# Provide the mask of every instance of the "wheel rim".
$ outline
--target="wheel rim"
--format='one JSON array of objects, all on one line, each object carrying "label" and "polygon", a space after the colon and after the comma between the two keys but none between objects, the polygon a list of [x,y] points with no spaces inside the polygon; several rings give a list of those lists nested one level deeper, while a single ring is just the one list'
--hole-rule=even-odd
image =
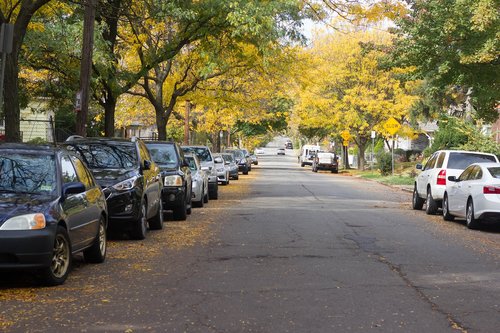
[{"label": "wheel rim", "polygon": [[472,222],[473,212],[473,207],[472,202],[469,202],[467,206],[466,219],[466,221],[468,225]]},{"label": "wheel rim", "polygon": [[99,247],[101,255],[104,255],[106,252],[107,243],[106,242],[106,229],[103,223],[100,223],[99,232]]},{"label": "wheel rim", "polygon": [[68,269],[69,265],[70,257],[69,245],[66,239],[63,235],[59,234],[56,237],[54,245],[53,254],[51,265],[51,270],[54,276],[58,278],[62,278],[66,273]]}]

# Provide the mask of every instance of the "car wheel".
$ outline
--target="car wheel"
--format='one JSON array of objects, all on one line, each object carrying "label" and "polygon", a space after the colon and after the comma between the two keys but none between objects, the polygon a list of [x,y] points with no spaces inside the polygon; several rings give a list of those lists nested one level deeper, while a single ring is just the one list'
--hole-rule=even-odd
[{"label": "car wheel", "polygon": [[187,205],[186,200],[183,200],[183,202],[181,206],[178,206],[174,207],[173,212],[173,219],[178,221],[181,220],[186,220],[187,218]]},{"label": "car wheel", "polygon": [[421,198],[418,196],[418,192],[416,186],[417,185],[415,185],[413,193],[412,202],[412,208],[415,210],[421,210],[424,204],[425,200]]},{"label": "car wheel", "polygon": [[196,207],[200,207],[200,208],[204,206],[204,197],[203,197],[198,201],[193,202],[193,205]]},{"label": "car wheel", "polygon": [[70,270],[72,262],[72,253],[70,240],[66,229],[61,226],[57,226],[52,255],[52,259],[49,267],[45,268],[40,271],[41,276],[45,284],[51,286],[63,284],[65,280],[66,280]]},{"label": "car wheel", "polygon": [[427,192],[426,207],[426,213],[429,215],[435,215],[437,211],[438,207],[436,201],[433,199],[432,194],[430,189],[429,188]]},{"label": "car wheel", "polygon": [[144,200],[141,204],[141,208],[139,217],[135,224],[131,234],[132,237],[137,240],[142,240],[146,238],[147,228],[148,227],[147,214],[146,202]]},{"label": "car wheel", "polygon": [[301,167],[304,167],[306,165],[303,163],[301,163]]},{"label": "car wheel", "polygon": [[234,179],[237,180],[239,180],[239,175],[236,175]]},{"label": "car wheel", "polygon": [[466,214],[466,223],[468,228],[471,229],[477,229],[479,226],[480,222],[479,220],[474,218],[474,207],[472,199],[469,199],[467,203]]},{"label": "car wheel", "polygon": [[209,199],[212,200],[217,200],[218,198],[218,184],[216,184],[214,189],[211,192],[209,188]]},{"label": "car wheel", "polygon": [[84,251],[83,254],[86,261],[92,263],[100,263],[104,262],[106,254],[107,248],[107,238],[106,225],[105,220],[103,216],[100,217],[98,233],[94,242],[92,246]]},{"label": "car wheel", "polygon": [[449,203],[447,194],[445,193],[443,200],[442,208],[443,210],[443,219],[447,221],[452,221],[454,220],[454,216],[449,213]]},{"label": "car wheel", "polygon": [[163,206],[162,201],[160,196],[160,198],[157,213],[149,222],[149,225],[150,229],[155,230],[161,230],[163,227]]},{"label": "car wheel", "polygon": [[248,175],[249,169],[248,171],[248,167],[245,167],[245,168],[242,173],[245,175]]},{"label": "car wheel", "polygon": [[204,192],[203,197],[203,201],[204,203],[208,203],[209,202],[208,187],[208,185],[206,189]]}]

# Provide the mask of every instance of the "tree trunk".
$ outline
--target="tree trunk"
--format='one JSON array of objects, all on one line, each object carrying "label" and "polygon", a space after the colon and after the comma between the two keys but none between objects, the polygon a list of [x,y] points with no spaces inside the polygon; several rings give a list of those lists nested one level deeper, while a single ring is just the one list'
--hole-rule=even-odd
[{"label": "tree trunk", "polygon": [[163,107],[159,106],[155,106],[156,119],[158,134],[158,140],[163,141],[167,140],[167,124],[168,120],[164,116]]},{"label": "tree trunk", "polygon": [[108,96],[104,104],[103,104],[105,112],[104,126],[105,132],[105,137],[114,137],[115,135],[115,114],[116,106],[117,102],[114,96],[110,95],[108,95]]},{"label": "tree trunk", "polygon": [[18,90],[18,72],[17,51],[14,51],[13,53],[7,56],[4,85],[5,129],[5,140],[8,142],[21,142],[22,138],[20,130],[20,114]]},{"label": "tree trunk", "polygon": [[364,170],[365,164],[365,151],[369,140],[367,137],[361,136],[363,137],[359,137],[356,139],[356,143],[358,148],[358,170]]}]

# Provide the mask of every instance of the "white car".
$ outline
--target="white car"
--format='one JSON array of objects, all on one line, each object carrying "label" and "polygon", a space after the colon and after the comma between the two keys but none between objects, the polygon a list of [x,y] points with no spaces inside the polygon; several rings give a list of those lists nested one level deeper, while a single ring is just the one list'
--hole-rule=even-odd
[{"label": "white car", "polygon": [[230,181],[229,170],[226,168],[224,159],[223,158],[220,153],[217,153],[213,154],[215,166],[217,173],[217,177],[219,182],[223,185],[228,185]]},{"label": "white car", "polygon": [[420,210],[426,202],[426,214],[435,214],[441,205],[446,187],[447,183],[447,177],[452,176],[458,177],[464,169],[473,163],[484,162],[499,162],[496,156],[488,153],[454,150],[442,150],[434,152],[424,166],[417,164],[416,168],[423,170],[415,179],[412,204],[413,209]]},{"label": "white car", "polygon": [[461,173],[459,177],[449,176],[443,200],[443,218],[446,220],[452,220],[456,217],[461,217],[466,219],[467,227],[473,229],[477,228],[482,220],[493,219],[497,221],[500,216],[500,163],[474,163],[468,167]]},{"label": "white car", "polygon": [[265,154],[265,153],[264,149],[260,148],[256,148],[254,152],[256,156],[257,155],[261,155]]},{"label": "white car", "polygon": [[186,154],[185,159],[188,163],[191,170],[192,182],[192,204],[198,207],[203,207],[204,203],[208,203],[209,199],[208,192],[208,174],[203,170],[199,161],[196,155],[192,154]]}]

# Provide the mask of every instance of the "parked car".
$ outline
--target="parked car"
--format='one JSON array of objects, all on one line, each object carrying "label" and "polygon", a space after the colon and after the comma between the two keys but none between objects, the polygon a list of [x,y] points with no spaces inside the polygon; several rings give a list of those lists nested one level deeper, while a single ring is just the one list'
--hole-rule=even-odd
[{"label": "parked car", "polygon": [[253,166],[254,165],[258,165],[258,159],[256,155],[255,154],[251,154],[250,157],[252,161]]},{"label": "parked car", "polygon": [[146,145],[150,152],[152,159],[160,168],[163,186],[162,193],[162,202],[163,210],[172,210],[174,220],[186,220],[187,215],[191,213],[192,207],[191,201],[192,197],[192,183],[191,170],[188,163],[184,158],[184,153],[178,144],[174,142],[156,141],[147,141]]},{"label": "parked car", "polygon": [[161,229],[163,225],[163,210],[161,196],[162,186],[159,168],[152,159],[148,150],[143,141],[137,138],[127,139],[99,138],[71,138],[64,143],[68,150],[75,152],[83,159],[92,172],[105,194],[108,208],[110,230],[128,231],[133,239],[144,239],[148,229]]},{"label": "parked car", "polygon": [[82,252],[87,262],[100,263],[105,260],[107,245],[106,239],[107,221],[107,207],[104,193],[82,160],[77,156],[61,148],[23,144],[1,144],[0,152],[0,269],[26,269],[35,270],[46,285],[56,285],[64,283],[71,268],[73,253]]},{"label": "parked car", "polygon": [[320,170],[328,170],[332,172],[333,173],[338,173],[338,158],[336,154],[327,152],[318,152],[315,156],[313,160],[312,169],[313,172],[317,172]]},{"label": "parked car", "polygon": [[424,166],[417,164],[416,168],[422,171],[415,179],[412,203],[413,209],[420,210],[426,202],[426,214],[435,214],[441,205],[446,187],[447,183],[447,177],[452,176],[459,176],[463,170],[472,163],[481,162],[498,162],[497,157],[492,154],[477,152],[454,150],[442,150],[434,152]]},{"label": "parked car", "polygon": [[233,157],[237,163],[239,170],[240,171],[245,175],[247,175],[251,169],[251,163],[246,157],[243,151],[239,149],[227,149],[223,152],[233,154]]},{"label": "parked car", "polygon": [[203,170],[207,172],[209,179],[209,199],[218,199],[218,179],[214,161],[212,154],[208,146],[181,146],[182,150],[186,153],[190,153],[196,155],[200,161]]},{"label": "parked car", "polygon": [[256,155],[261,155],[265,154],[265,153],[264,149],[259,147],[260,148],[256,148],[254,152]]},{"label": "parked car", "polygon": [[229,153],[222,153],[221,155],[225,161],[225,165],[229,172],[229,178],[231,179],[238,180],[239,178],[239,170],[238,166],[235,162],[233,155]]},{"label": "parked car", "polygon": [[208,188],[208,177],[207,173],[203,170],[199,161],[196,155],[192,154],[186,154],[185,157],[191,171],[192,179],[192,204],[198,207],[203,207],[204,203],[208,203],[209,199]]},{"label": "parked car", "polygon": [[448,180],[443,198],[443,218],[450,221],[457,217],[461,217],[466,219],[467,228],[474,229],[479,227],[482,221],[492,221],[498,223],[500,216],[500,163],[474,163],[467,167],[458,177],[452,176],[448,176]]},{"label": "parked car", "polygon": [[277,155],[285,155],[285,149],[283,148],[278,148],[277,151]]},{"label": "parked car", "polygon": [[244,148],[239,149],[242,151],[244,155],[246,160],[247,160],[248,170],[249,171],[251,171],[253,163],[251,156],[248,150]]},{"label": "parked car", "polygon": [[306,165],[312,165],[314,157],[319,150],[320,152],[320,146],[316,145],[305,145],[303,146],[302,146],[300,154],[298,159],[301,166],[302,168]]},{"label": "parked car", "polygon": [[223,185],[228,185],[230,181],[229,176],[229,170],[226,168],[224,159],[223,158],[220,153],[217,153],[213,154],[215,166],[217,173],[218,181]]},{"label": "parked car", "polygon": [[285,144],[285,148],[288,149],[293,149],[293,145],[291,141],[287,141]]}]

